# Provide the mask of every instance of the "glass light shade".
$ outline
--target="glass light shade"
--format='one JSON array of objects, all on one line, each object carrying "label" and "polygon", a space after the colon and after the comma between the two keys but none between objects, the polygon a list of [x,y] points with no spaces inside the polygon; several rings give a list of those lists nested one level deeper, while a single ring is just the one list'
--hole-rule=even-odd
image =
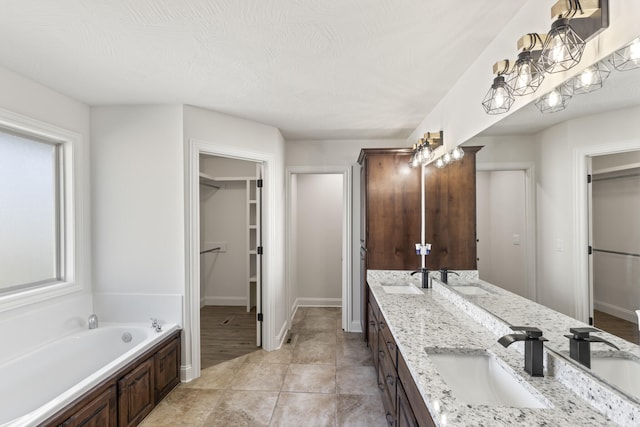
[{"label": "glass light shade", "polygon": [[544,71],[548,73],[553,73],[565,71],[570,69],[579,63],[586,44],[578,34],[572,28],[567,18],[560,18],[553,23],[552,27],[545,40],[539,60],[539,64]]},{"label": "glass light shade", "polygon": [[450,152],[446,152],[441,158],[445,164],[450,164],[453,160],[451,155]]},{"label": "glass light shade", "polygon": [[543,113],[551,113],[563,110],[565,109],[568,102],[573,96],[571,88],[568,84],[564,83],[548,93],[539,98],[535,103],[536,107]]},{"label": "glass light shade", "polygon": [[519,54],[513,70],[509,76],[507,82],[511,89],[514,96],[521,96],[533,93],[537,90],[544,79],[544,73],[533,59],[530,51],[524,51]]},{"label": "glass light shade", "polygon": [[446,166],[446,164],[442,158],[441,156],[440,158],[436,159],[434,163],[435,167],[440,169]]},{"label": "glass light shade", "polygon": [[414,148],[414,150],[410,159],[409,162],[410,167],[414,168],[419,166],[422,163],[420,157],[418,148]]},{"label": "glass light shade", "polygon": [[505,81],[504,76],[500,75],[495,77],[492,85],[483,100],[482,105],[486,113],[492,115],[505,113],[510,109],[514,101],[514,98],[510,88]]},{"label": "glass light shade", "polygon": [[464,156],[464,150],[458,146],[451,151],[451,156],[454,161],[461,160]]},{"label": "glass light shade", "polygon": [[629,44],[613,53],[610,58],[609,61],[616,70],[625,71],[640,67],[640,38],[636,38]]},{"label": "glass light shade", "polygon": [[429,147],[425,145],[423,149],[422,156],[422,165],[426,165],[432,160],[433,156],[433,152]]},{"label": "glass light shade", "polygon": [[572,78],[570,82],[573,90],[573,94],[580,94],[592,92],[601,88],[606,80],[610,76],[610,71],[602,61],[587,68],[581,73]]}]

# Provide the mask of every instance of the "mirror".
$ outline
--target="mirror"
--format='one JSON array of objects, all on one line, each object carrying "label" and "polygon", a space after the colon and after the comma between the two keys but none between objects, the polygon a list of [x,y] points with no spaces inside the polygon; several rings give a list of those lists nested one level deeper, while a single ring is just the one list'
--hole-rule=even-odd
[{"label": "mirror", "polygon": [[[590,315],[589,267],[586,254],[589,242],[587,210],[580,212],[580,206],[587,206],[586,181],[587,164],[592,159],[610,153],[640,151],[640,68],[621,72],[610,67],[611,73],[601,89],[595,92],[573,96],[565,110],[543,115],[532,102],[462,145],[484,146],[477,156],[477,171],[521,171],[523,178],[522,190],[525,215],[535,218],[522,231],[506,234],[507,244],[521,249],[522,269],[528,282],[516,292],[566,315],[588,322]],[[480,246],[482,242],[480,218],[478,218],[478,249],[480,278],[499,286],[503,285],[483,277],[482,256]],[[621,308],[627,315],[635,316],[635,310],[640,309],[640,298],[627,298],[629,305]],[[625,264],[629,270],[640,271],[640,257],[630,257]],[[568,351],[568,339],[560,344],[556,343],[549,347],[561,355]],[[492,263],[498,269],[509,263],[501,256]],[[478,191],[478,205],[491,203],[491,198],[483,199]],[[595,327],[607,330],[596,318]],[[623,252],[636,253],[640,251],[627,248]],[[638,337],[638,326],[631,333]],[[585,170],[584,185],[580,173]],[[578,194],[583,187],[586,194]],[[636,285],[640,276],[634,276]],[[640,160],[627,160],[633,163]]]}]

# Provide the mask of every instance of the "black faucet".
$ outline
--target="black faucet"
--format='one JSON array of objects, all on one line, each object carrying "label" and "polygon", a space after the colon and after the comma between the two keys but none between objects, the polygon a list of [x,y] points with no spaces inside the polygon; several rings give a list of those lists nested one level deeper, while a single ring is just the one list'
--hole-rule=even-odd
[{"label": "black faucet", "polygon": [[548,340],[542,336],[542,331],[536,327],[520,326],[511,326],[510,328],[515,331],[522,331],[526,333],[522,334],[509,334],[500,338],[498,342],[506,348],[513,343],[517,341],[525,341],[525,371],[535,377],[543,377],[543,342]]},{"label": "black faucet", "polygon": [[450,274],[454,274],[460,276],[458,272],[448,270],[448,268],[446,267],[444,267],[440,269],[441,276],[441,282],[445,284],[449,283],[448,282],[448,275]]},{"label": "black faucet", "polygon": [[601,342],[606,344],[617,350],[621,350],[616,345],[600,337],[594,336],[590,336],[590,332],[603,332],[595,328],[589,327],[580,327],[576,328],[570,328],[570,332],[574,335],[563,335],[570,339],[570,357],[586,367],[591,368],[591,363],[590,342]]},{"label": "black faucet", "polygon": [[422,268],[412,272],[411,275],[412,276],[418,273],[422,273],[422,288],[429,288],[429,273],[428,269],[424,268]]}]

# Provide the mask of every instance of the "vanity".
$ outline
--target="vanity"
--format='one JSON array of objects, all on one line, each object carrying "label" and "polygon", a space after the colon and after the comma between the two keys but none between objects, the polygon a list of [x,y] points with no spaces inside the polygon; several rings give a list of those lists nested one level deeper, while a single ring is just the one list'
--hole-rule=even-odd
[{"label": "vanity", "polygon": [[[588,325],[478,279],[476,271],[459,271],[460,276],[450,276],[447,284],[441,283],[439,274],[433,275],[433,288],[421,289],[419,278],[410,276],[410,271],[390,270],[369,270],[367,274],[368,292],[368,340],[378,375],[378,383],[388,424],[394,426],[549,425],[572,425],[589,426],[622,425],[640,425],[640,392],[632,385],[619,383],[620,378],[610,377],[611,369],[593,366],[591,371],[569,357],[569,329]],[[548,341],[544,343],[544,377],[532,377],[524,371],[524,345],[520,341],[506,348],[497,342],[500,337],[513,333],[511,325],[539,327]],[[591,343],[593,361],[605,361],[605,365],[623,368],[627,364],[640,367],[640,351],[638,346],[603,332],[596,334],[614,343],[619,351],[601,343]]]}]

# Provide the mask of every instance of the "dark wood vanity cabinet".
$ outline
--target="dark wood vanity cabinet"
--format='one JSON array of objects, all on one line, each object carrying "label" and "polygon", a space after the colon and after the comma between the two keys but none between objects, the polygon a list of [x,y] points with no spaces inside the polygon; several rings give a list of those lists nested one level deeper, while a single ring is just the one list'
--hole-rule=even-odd
[{"label": "dark wood vanity cabinet", "polygon": [[180,347],[180,337],[176,336],[166,344],[154,355],[155,383],[155,401],[159,403],[180,381],[180,364],[181,360]]},{"label": "dark wood vanity cabinet", "polygon": [[149,358],[123,377],[118,382],[118,395],[119,427],[129,427],[138,425],[146,415],[150,413],[155,404],[154,394],[155,386],[153,364],[153,358]]},{"label": "dark wood vanity cabinet", "polygon": [[369,333],[369,343],[377,374],[377,382],[381,395],[387,422],[389,426],[397,426],[430,427],[435,425],[403,358],[389,329],[385,319],[369,290],[369,307],[370,318],[373,323]]}]

